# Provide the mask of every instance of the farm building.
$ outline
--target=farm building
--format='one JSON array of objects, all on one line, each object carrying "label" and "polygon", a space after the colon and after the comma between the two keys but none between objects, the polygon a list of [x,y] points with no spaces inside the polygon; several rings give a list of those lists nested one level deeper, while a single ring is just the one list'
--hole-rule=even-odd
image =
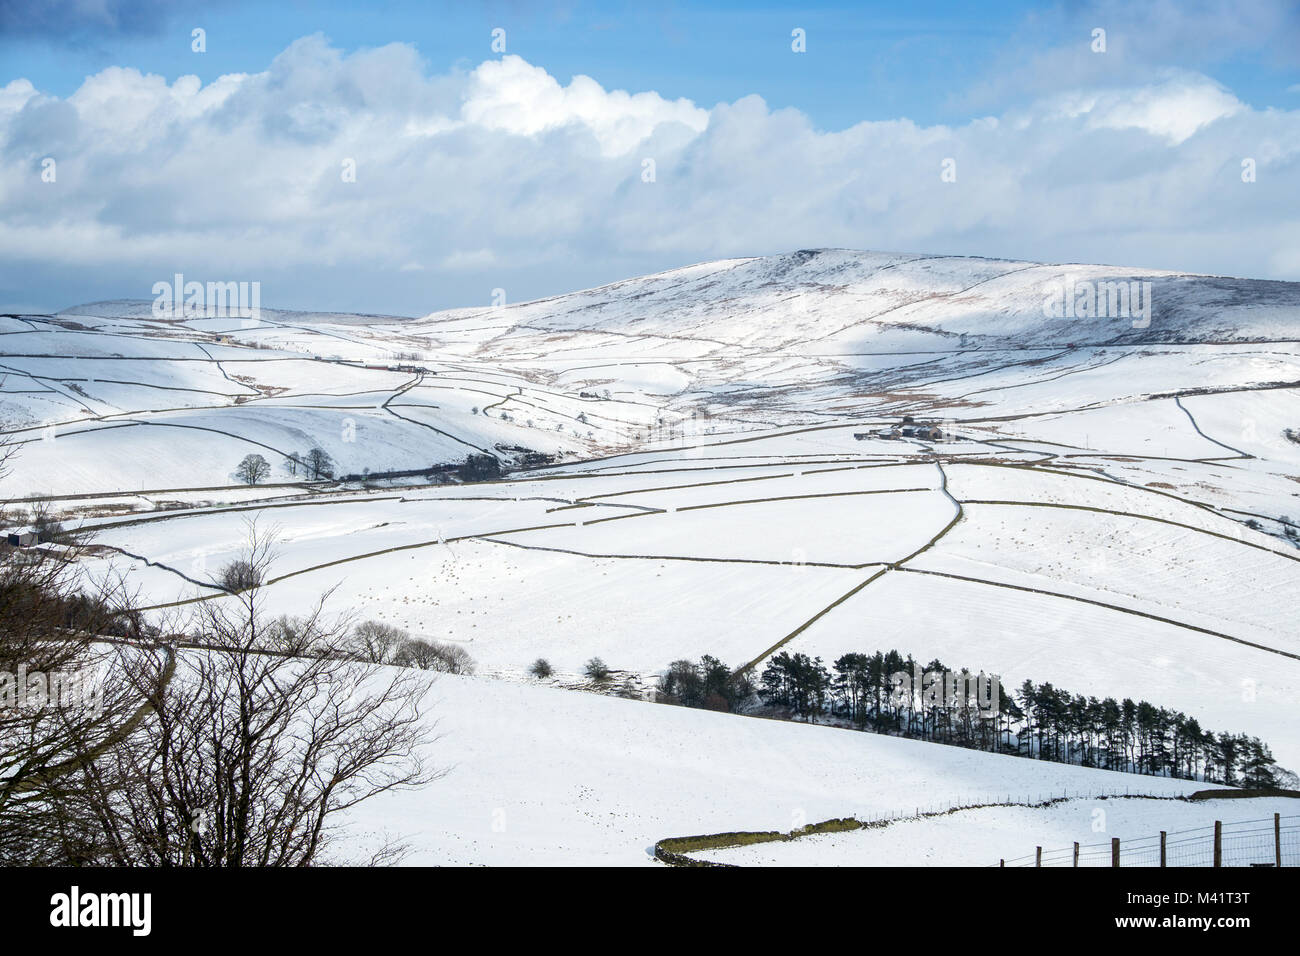
[{"label": "farm building", "polygon": [[939,441],[945,439],[945,434],[940,426],[929,424],[904,424],[900,427],[895,427],[888,429],[882,429],[877,433],[880,437],[889,439],[908,438],[914,438],[935,441]]}]

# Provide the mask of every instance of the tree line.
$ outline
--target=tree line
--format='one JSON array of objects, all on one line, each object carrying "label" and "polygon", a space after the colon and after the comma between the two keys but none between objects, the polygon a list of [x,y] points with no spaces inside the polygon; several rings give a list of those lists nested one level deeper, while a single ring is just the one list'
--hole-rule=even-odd
[{"label": "tree line", "polygon": [[923,666],[911,656],[893,650],[843,654],[828,668],[820,657],[782,652],[771,657],[755,682],[749,672],[734,673],[715,657],[674,661],[658,681],[657,701],[741,713],[767,709],[771,715],[816,722],[827,721],[864,730],[1031,758],[1140,774],[1164,776],[1264,789],[1296,785],[1295,775],[1277,765],[1268,745],[1255,736],[1204,729],[1195,717],[1142,700],[1102,698],[1073,693],[1049,683],[1026,680],[1010,694],[996,676],[949,668],[936,658]]},{"label": "tree line", "polygon": [[[305,453],[293,452],[285,456],[284,468],[290,476],[296,476],[300,473],[309,480],[333,480],[336,476],[336,464],[330,455],[319,447],[314,447]],[[464,461],[449,467],[462,482],[479,482],[497,480],[502,476],[501,462],[495,455],[484,453],[471,453]],[[243,457],[237,465],[233,473],[235,479],[247,485],[256,485],[264,482],[272,475],[272,467],[262,454],[251,453]]]}]

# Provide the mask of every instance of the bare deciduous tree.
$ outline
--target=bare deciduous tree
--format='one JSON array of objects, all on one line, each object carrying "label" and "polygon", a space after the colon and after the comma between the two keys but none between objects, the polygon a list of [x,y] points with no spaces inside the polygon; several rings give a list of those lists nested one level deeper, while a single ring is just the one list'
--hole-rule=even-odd
[{"label": "bare deciduous tree", "polygon": [[470,675],[474,673],[475,665],[472,657],[465,648],[458,645],[435,641],[415,639],[402,642],[392,661],[399,665],[459,675]]},{"label": "bare deciduous tree", "polygon": [[[147,701],[137,688],[147,685],[143,672],[162,677],[168,673],[166,666],[151,666],[165,655],[150,649],[137,615],[123,612],[129,600],[121,581],[108,580],[89,592],[75,569],[78,540],[67,537],[57,549],[0,549],[0,865],[55,865],[95,860],[99,849],[96,824],[78,795],[77,778],[84,767],[131,734],[148,713]],[[9,460],[10,451],[0,449],[0,474]],[[131,643],[114,643],[128,636]]]},{"label": "bare deciduous tree", "polygon": [[[82,783],[103,823],[103,861],[117,865],[300,866],[319,861],[342,812],[387,791],[424,784],[439,775],[425,765],[423,751],[432,734],[419,706],[429,681],[409,671],[388,671],[343,655],[348,630],[324,616],[324,598],[306,617],[265,621],[259,585],[226,598],[201,602],[188,626],[189,645],[177,651],[174,678],[153,700],[154,711],[125,746],[116,747],[82,776]],[[271,557],[270,543],[253,529],[246,561],[263,579]]]},{"label": "bare deciduous tree", "polygon": [[334,463],[330,455],[319,447],[314,447],[307,452],[302,461],[308,476],[313,479],[332,478],[334,474]]},{"label": "bare deciduous tree", "polygon": [[238,480],[250,485],[255,485],[269,476],[271,469],[270,465],[261,454],[249,454],[242,459],[236,468],[235,475]]},{"label": "bare deciduous tree", "polygon": [[[85,594],[70,542],[53,549],[0,549],[0,865],[103,865],[300,866],[319,862],[338,828],[339,814],[382,793],[427,782],[441,775],[425,764],[424,750],[434,734],[420,707],[430,679],[411,670],[387,670],[345,656],[346,627],[324,617],[325,595],[307,617],[266,619],[261,585],[272,557],[272,541],[251,524],[248,553],[236,563],[249,587],[198,604],[182,630],[165,639],[130,609],[120,581]],[[50,693],[67,675],[90,678],[89,694]],[[392,862],[402,849],[390,841],[369,862]],[[0,472],[7,457],[0,448]]]},{"label": "bare deciduous tree", "polygon": [[353,628],[345,646],[348,652],[359,660],[379,664],[393,663],[403,644],[408,641],[409,636],[408,632],[400,628],[377,621],[369,620],[358,624]]}]

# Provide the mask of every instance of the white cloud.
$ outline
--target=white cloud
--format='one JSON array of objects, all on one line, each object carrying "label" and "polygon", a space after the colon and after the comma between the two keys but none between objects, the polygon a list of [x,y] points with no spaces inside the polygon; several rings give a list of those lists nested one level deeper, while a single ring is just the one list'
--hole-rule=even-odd
[{"label": "white cloud", "polygon": [[1062,96],[1058,101],[1062,114],[1073,117],[1084,116],[1092,129],[1139,129],[1164,138],[1174,145],[1180,144],[1202,128],[1217,120],[1236,114],[1245,108],[1237,98],[1217,84],[1196,76],[1180,76],[1152,86]]},{"label": "white cloud", "polygon": [[[563,85],[541,68],[513,56],[433,77],[410,45],[396,44],[345,56],[318,36],[291,44],[263,73],[225,76],[203,87],[193,76],[171,81],[119,67],[97,73],[66,101],[41,94],[23,79],[0,86],[0,281],[21,289],[33,262],[112,282],[137,281],[178,272],[224,277],[280,276],[280,300],[311,301],[321,272],[346,277],[349,289],[374,289],[374,308],[424,309],[483,297],[527,274],[547,292],[702,259],[831,246],[1081,260],[1300,278],[1300,111],[1253,110],[1203,74],[1178,73],[1123,87],[1099,86],[1051,95],[1012,111],[951,126],[921,126],[903,117],[825,133],[794,109],[772,110],[756,95],[707,109],[647,92],[608,91],[586,76]],[[405,267],[412,280],[427,275],[423,302],[382,299]],[[43,157],[58,160],[57,183],[40,182]],[[1257,162],[1256,183],[1239,179],[1244,156]],[[939,180],[945,158],[956,160],[957,182]],[[654,160],[654,182],[642,181],[645,159]],[[355,183],[341,175],[347,161],[355,163]]]},{"label": "white cloud", "polygon": [[469,123],[526,136],[568,125],[586,126],[597,139],[603,156],[623,155],[650,136],[661,123],[679,123],[699,134],[708,124],[708,113],[687,100],[666,101],[653,91],[631,95],[624,90],[605,91],[593,78],[576,75],[567,87],[563,87],[542,68],[531,65],[518,56],[508,55],[499,60],[483,62],[471,75],[462,114]]},{"label": "white cloud", "polygon": [[20,109],[33,97],[37,95],[37,91],[31,82],[26,79],[20,78],[12,81],[0,88],[0,112],[15,112]]}]

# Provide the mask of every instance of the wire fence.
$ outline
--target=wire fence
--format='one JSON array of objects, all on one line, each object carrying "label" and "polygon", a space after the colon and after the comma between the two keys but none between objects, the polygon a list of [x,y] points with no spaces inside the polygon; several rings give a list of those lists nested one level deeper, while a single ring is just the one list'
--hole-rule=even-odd
[{"label": "wire fence", "polygon": [[1036,848],[1035,853],[1019,858],[1000,861],[999,866],[1018,867],[1050,866],[1107,867],[1193,867],[1300,866],[1300,816],[1275,814],[1271,817],[1225,823],[1217,821],[1211,826],[1178,831],[1162,831],[1156,835],[1130,840],[1112,839],[1103,843],[1087,844],[1075,843],[1072,847],[1047,850]]}]

